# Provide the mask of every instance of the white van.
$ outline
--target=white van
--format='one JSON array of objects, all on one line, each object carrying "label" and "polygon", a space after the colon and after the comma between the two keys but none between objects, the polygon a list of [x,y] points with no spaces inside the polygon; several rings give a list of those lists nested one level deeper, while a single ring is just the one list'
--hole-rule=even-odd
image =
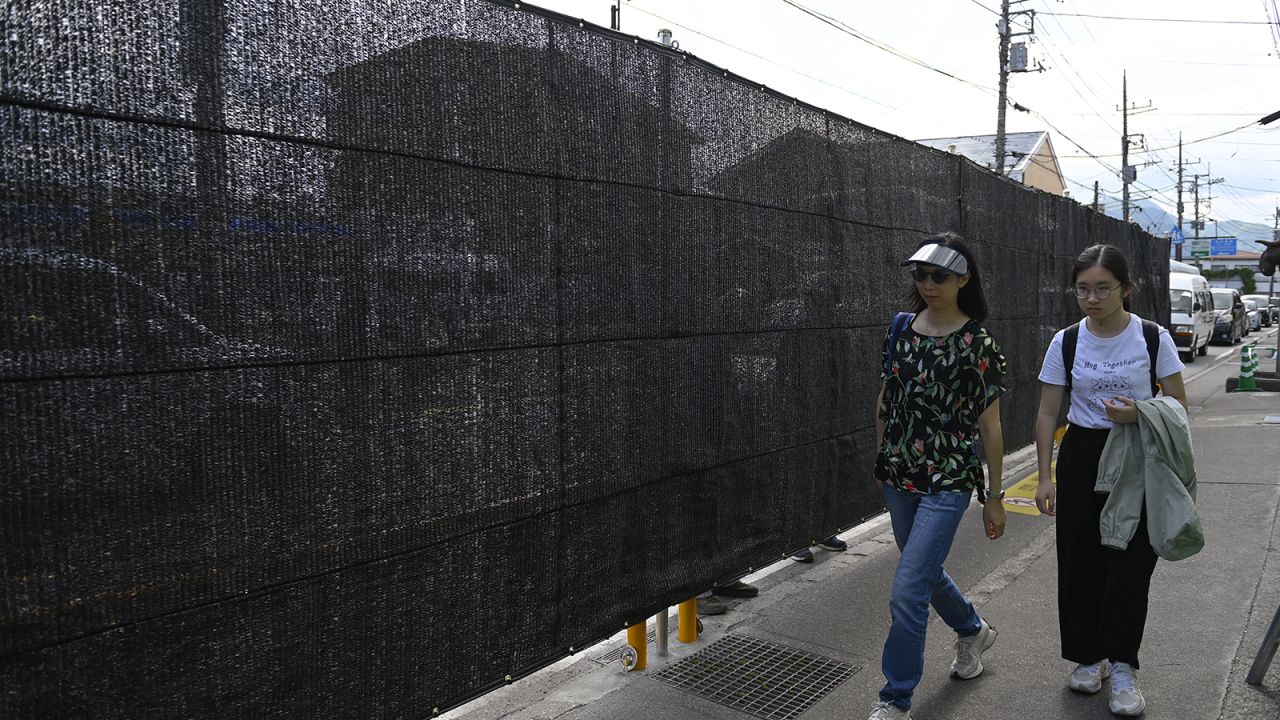
[{"label": "white van", "polygon": [[1213,301],[1207,281],[1203,276],[1171,271],[1169,286],[1171,309],[1169,330],[1185,361],[1189,363],[1194,362],[1197,355],[1205,355],[1214,330]]}]

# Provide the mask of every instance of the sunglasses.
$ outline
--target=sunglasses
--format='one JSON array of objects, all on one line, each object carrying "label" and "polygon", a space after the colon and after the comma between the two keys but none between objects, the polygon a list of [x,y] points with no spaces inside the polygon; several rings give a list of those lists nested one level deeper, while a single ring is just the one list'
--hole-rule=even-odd
[{"label": "sunglasses", "polygon": [[923,282],[927,279],[932,279],[935,284],[941,285],[946,283],[949,278],[954,276],[953,273],[940,269],[938,270],[929,271],[918,269],[914,269],[910,271],[911,277],[917,282]]}]

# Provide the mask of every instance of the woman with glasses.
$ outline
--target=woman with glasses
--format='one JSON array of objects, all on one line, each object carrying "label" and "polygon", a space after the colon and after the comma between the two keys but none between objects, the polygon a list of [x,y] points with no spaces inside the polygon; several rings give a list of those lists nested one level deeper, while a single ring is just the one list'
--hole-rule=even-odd
[{"label": "woman with glasses", "polygon": [[[1036,503],[1042,514],[1057,515],[1058,603],[1063,658],[1078,664],[1067,680],[1069,689],[1092,695],[1111,677],[1110,709],[1114,715],[1139,716],[1147,705],[1134,679],[1147,611],[1149,583],[1158,557],[1149,542],[1135,541],[1122,550],[1102,546],[1100,522],[1107,495],[1095,491],[1102,451],[1114,424],[1138,422],[1137,402],[1153,398],[1152,377],[1158,378],[1163,395],[1176,398],[1186,408],[1186,396],[1177,349],[1167,330],[1160,326],[1154,371],[1142,320],[1129,311],[1134,290],[1126,258],[1117,247],[1097,244],[1081,252],[1072,268],[1070,295],[1075,298],[1085,319],[1076,326],[1057,332],[1046,352],[1039,377],[1042,389],[1035,431],[1039,476]],[[1064,394],[1069,393],[1068,428],[1058,453],[1056,489],[1050,474],[1054,435]],[[1075,348],[1069,378],[1063,349],[1073,336]],[[1146,517],[1143,513],[1133,538],[1147,538]]]},{"label": "woman with glasses", "polygon": [[942,567],[975,489],[982,498],[983,470],[975,443],[980,436],[986,455],[990,478],[983,513],[985,535],[992,540],[1003,535],[1006,519],[1001,497],[1003,442],[998,398],[1004,391],[1005,362],[993,338],[980,326],[989,312],[976,263],[966,243],[953,232],[929,237],[903,265],[909,267],[908,313],[899,314],[886,338],[876,418],[878,445],[874,474],[882,487],[900,557],[893,581],[890,604],[892,622],[881,660],[885,681],[869,720],[909,720],[913,693],[923,674],[925,637],[930,605],[957,635],[951,673],[957,679],[973,679],[983,672],[982,655],[995,642],[997,631],[984,621]]}]

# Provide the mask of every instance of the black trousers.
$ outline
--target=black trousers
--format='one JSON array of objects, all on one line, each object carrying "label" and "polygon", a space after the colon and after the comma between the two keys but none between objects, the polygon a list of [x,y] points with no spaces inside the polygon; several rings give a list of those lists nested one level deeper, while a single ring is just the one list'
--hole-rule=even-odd
[{"label": "black trousers", "polygon": [[1092,664],[1104,659],[1139,666],[1138,655],[1145,627],[1150,580],[1158,559],[1148,540],[1145,510],[1131,542],[1124,551],[1102,547],[1100,539],[1100,514],[1108,496],[1094,492],[1100,456],[1110,431],[1070,425],[1064,438],[1057,459],[1057,509],[1058,605],[1063,658],[1079,664]]}]

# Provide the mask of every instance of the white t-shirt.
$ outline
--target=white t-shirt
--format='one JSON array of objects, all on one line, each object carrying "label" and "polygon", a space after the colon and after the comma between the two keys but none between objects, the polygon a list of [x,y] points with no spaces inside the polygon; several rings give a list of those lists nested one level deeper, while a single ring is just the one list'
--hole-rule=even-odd
[{"label": "white t-shirt", "polygon": [[[1089,428],[1108,429],[1114,425],[1107,417],[1103,401],[1120,395],[1138,400],[1151,399],[1149,360],[1140,317],[1131,313],[1129,326],[1118,335],[1108,338],[1100,338],[1091,333],[1086,322],[1081,321],[1073,367],[1071,396],[1067,419],[1073,424]],[[1047,384],[1066,386],[1066,379],[1062,351],[1064,329],[1055,334],[1045,355],[1039,380]],[[1185,367],[1179,358],[1177,349],[1168,331],[1162,326],[1159,330],[1156,377],[1163,378],[1182,371]]]}]

